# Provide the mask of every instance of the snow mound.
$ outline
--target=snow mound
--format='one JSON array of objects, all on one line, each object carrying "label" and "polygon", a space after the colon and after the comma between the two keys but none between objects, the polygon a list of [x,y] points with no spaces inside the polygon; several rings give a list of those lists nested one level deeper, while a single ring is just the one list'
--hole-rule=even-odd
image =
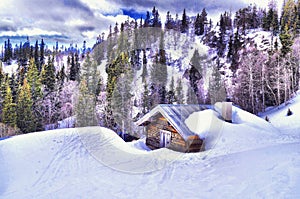
[{"label": "snow mound", "polygon": [[145,139],[138,139],[140,140],[135,140],[131,142],[127,142],[128,146],[132,147],[139,150],[146,151],[151,151],[151,150],[145,143]]},{"label": "snow mound", "polygon": [[[222,154],[234,153],[253,149],[266,146],[267,145],[271,145],[279,140],[280,140],[280,133],[273,125],[258,117],[252,114],[242,110],[236,107],[233,107],[233,123],[228,123],[222,120],[217,112],[213,110],[206,110],[198,112],[193,113],[186,119],[185,123],[191,131],[195,133],[205,141],[205,149],[215,154],[224,155]],[[216,108],[218,110],[218,103]]]},{"label": "snow mound", "polygon": [[208,109],[206,110],[192,113],[185,121],[185,123],[190,130],[195,133],[199,135],[200,138],[205,138],[210,130],[213,120],[214,117],[217,117],[217,113],[215,111]]},{"label": "snow mound", "polygon": [[[281,134],[287,135],[300,138],[300,108],[300,91],[298,91],[297,95],[287,103],[285,104],[280,105],[279,107],[275,107],[270,109],[261,115],[262,118],[268,117],[272,125],[281,131]],[[290,109],[293,113],[292,115],[288,116],[287,115],[288,109]]]},{"label": "snow mound", "polygon": [[[88,195],[91,198],[198,198],[200,193],[202,198],[218,198],[220,192],[224,198],[241,198],[246,195],[250,198],[264,197],[269,198],[299,198],[300,174],[300,141],[295,139],[293,143],[280,144],[273,139],[273,146],[267,146],[259,141],[266,135],[253,127],[248,127],[246,123],[236,124],[225,123],[209,111],[205,111],[212,116],[212,122],[219,122],[210,129],[217,131],[221,123],[221,138],[215,147],[201,153],[184,154],[165,149],[150,151],[144,151],[143,139],[130,143],[126,143],[111,130],[99,127],[91,127],[72,129],[62,129],[16,136],[5,140],[0,141],[0,198],[82,198]],[[246,151],[237,153],[237,145],[246,150],[248,142],[253,142],[256,146]]]}]

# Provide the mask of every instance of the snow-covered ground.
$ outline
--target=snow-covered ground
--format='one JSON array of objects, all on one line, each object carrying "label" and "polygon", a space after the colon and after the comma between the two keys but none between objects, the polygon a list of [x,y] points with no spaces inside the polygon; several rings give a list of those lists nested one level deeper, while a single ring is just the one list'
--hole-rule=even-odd
[{"label": "snow-covered ground", "polygon": [[[205,136],[206,152],[185,154],[165,149],[150,151],[142,140],[126,143],[112,131],[99,127],[92,127],[73,129],[62,129],[18,136],[0,141],[0,198],[143,198],[300,198],[300,130],[299,119],[300,97],[295,97],[289,106],[294,113],[291,117],[285,116],[287,107],[282,107],[278,110],[274,109],[266,113],[270,119],[271,123],[237,108],[233,109],[233,123],[225,123],[221,120],[211,110],[192,114],[186,123],[196,132]],[[203,127],[198,119],[205,118],[206,115],[209,119],[205,120],[210,125]],[[209,129],[209,133],[203,135],[203,130]]]}]

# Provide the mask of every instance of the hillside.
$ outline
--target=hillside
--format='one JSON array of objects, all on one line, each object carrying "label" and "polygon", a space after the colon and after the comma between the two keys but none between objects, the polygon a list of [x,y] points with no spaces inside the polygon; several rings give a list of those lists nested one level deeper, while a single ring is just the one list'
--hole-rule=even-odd
[{"label": "hillside", "polygon": [[[55,130],[18,136],[0,141],[0,198],[79,198],[87,196],[94,198],[100,197],[107,198],[177,198],[181,197],[190,198],[240,198],[246,196],[250,198],[298,198],[300,194],[299,190],[300,182],[300,144],[299,127],[291,124],[289,131],[285,131],[285,123],[300,120],[297,113],[283,121],[285,110],[273,110],[269,117],[271,121],[276,118],[276,128],[262,119],[235,107],[234,111],[233,124],[225,123],[209,112],[194,113],[197,118],[210,117],[212,121],[210,128],[211,133],[206,135],[207,151],[199,153],[184,154],[164,149],[149,151],[141,139],[132,143],[126,143],[110,130],[100,127],[91,127]],[[291,109],[295,109],[300,103],[298,96],[290,104]],[[202,129],[199,119],[191,128]]]}]

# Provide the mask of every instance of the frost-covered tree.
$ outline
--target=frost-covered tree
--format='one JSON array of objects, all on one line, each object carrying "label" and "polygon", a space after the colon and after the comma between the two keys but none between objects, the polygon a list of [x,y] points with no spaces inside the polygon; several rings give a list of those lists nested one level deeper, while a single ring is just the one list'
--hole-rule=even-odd
[{"label": "frost-covered tree", "polygon": [[177,104],[183,104],[184,102],[184,95],[183,90],[182,81],[183,80],[179,79],[177,81],[176,91],[176,95],[175,97]]},{"label": "frost-covered tree", "polygon": [[194,93],[197,97],[199,103],[203,103],[205,102],[204,95],[204,91],[203,87],[204,81],[203,83],[204,71],[202,62],[204,61],[204,57],[201,57],[198,51],[199,50],[195,50],[192,58],[191,59],[191,67],[189,70],[189,76],[190,86]]},{"label": "frost-covered tree", "polygon": [[87,53],[84,61],[81,68],[81,72],[80,77],[81,79],[85,79],[86,83],[87,86],[90,93],[95,95],[96,97],[96,89],[97,91],[98,82],[100,78],[100,72],[101,71],[97,70],[97,66],[94,60],[93,61],[89,53]]},{"label": "frost-covered tree", "polygon": [[184,8],[183,13],[181,23],[180,29],[182,33],[184,33],[188,32],[188,21],[186,13],[186,11]]},{"label": "frost-covered tree", "polygon": [[47,64],[43,65],[42,71],[41,74],[42,83],[45,87],[45,89],[47,92],[51,92],[54,91],[56,84],[56,75],[55,77],[56,72],[54,64],[54,57],[49,56]]},{"label": "frost-covered tree", "polygon": [[78,127],[92,126],[96,126],[97,125],[96,112],[95,110],[96,106],[95,97],[93,93],[89,92],[87,84],[87,81],[84,79],[82,79],[79,86],[79,93],[78,100],[76,104],[76,110],[75,108],[76,114],[76,122],[75,126]]},{"label": "frost-covered tree", "polygon": [[131,68],[127,68],[125,72],[121,74],[119,78],[113,93],[111,105],[112,109],[112,113],[116,122],[118,126],[118,129],[122,131],[123,133],[127,132],[128,133],[132,132],[133,125],[132,114],[132,99],[133,95],[131,93],[132,84],[133,80],[133,72]]},{"label": "frost-covered tree", "polygon": [[186,97],[186,104],[199,104],[198,101],[197,97],[192,87],[189,86],[187,90]]},{"label": "frost-covered tree", "polygon": [[172,75],[171,81],[169,87],[169,89],[167,93],[167,98],[166,96],[167,100],[167,104],[172,104],[176,102],[176,98],[175,87],[174,78]]},{"label": "frost-covered tree", "polygon": [[213,65],[212,68],[212,74],[209,79],[208,98],[208,100],[207,100],[210,104],[214,104],[217,102],[224,101],[226,97],[226,93],[225,89],[220,72],[219,71],[217,65]]},{"label": "frost-covered tree", "polygon": [[237,86],[235,90],[234,97],[235,102],[241,106],[244,109],[255,114],[264,109],[265,104],[264,100],[265,92],[265,74],[264,76],[265,69],[263,68],[266,64],[267,58],[262,52],[260,52],[252,46],[251,46],[246,49],[242,51],[241,60],[237,73],[237,77],[236,82],[237,82]]}]

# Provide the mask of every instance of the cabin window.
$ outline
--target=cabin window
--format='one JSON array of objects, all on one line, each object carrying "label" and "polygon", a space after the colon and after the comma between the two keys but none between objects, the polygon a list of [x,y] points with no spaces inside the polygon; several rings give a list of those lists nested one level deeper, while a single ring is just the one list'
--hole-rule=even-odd
[{"label": "cabin window", "polygon": [[165,147],[169,146],[169,145],[171,142],[171,132],[169,131],[164,130],[160,130],[160,147]]}]

